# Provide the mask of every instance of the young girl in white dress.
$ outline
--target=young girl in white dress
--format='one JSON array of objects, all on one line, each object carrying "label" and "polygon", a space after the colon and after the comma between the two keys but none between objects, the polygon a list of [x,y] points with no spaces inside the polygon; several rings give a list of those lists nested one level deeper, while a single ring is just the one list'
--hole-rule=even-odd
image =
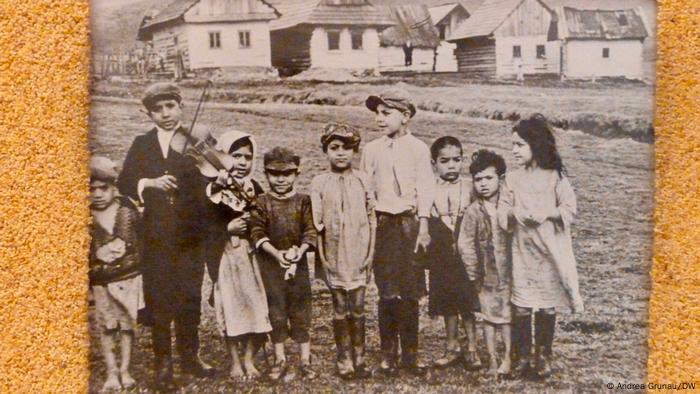
[{"label": "young girl in white dress", "polygon": [[[512,153],[520,168],[507,174],[498,207],[499,225],[512,233],[512,274],[513,280],[511,301],[514,306],[513,327],[513,340],[516,363],[515,372],[522,375],[534,375],[542,378],[551,374],[552,345],[556,319],[556,309],[567,309],[577,312],[583,312],[583,303],[579,290],[578,275],[572,245],[571,226],[576,214],[576,195],[566,175],[565,168],[557,149],[553,131],[544,116],[537,114],[527,119],[521,120],[512,130]],[[531,363],[532,321],[533,310],[535,323],[535,355]]]}]

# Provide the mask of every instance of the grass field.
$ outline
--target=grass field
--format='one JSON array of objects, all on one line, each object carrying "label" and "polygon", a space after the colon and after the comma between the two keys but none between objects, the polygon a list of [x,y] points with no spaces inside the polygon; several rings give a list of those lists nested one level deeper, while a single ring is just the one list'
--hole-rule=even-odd
[{"label": "grass field", "polygon": [[[185,392],[209,393],[232,392],[368,392],[372,393],[533,392],[602,392],[608,382],[643,382],[646,374],[647,308],[650,286],[653,196],[653,145],[622,139],[609,139],[569,130],[558,133],[560,148],[579,202],[579,214],[573,232],[582,292],[588,310],[582,315],[564,315],[559,318],[554,346],[554,373],[547,383],[516,381],[496,381],[478,372],[467,372],[459,368],[431,372],[430,377],[418,379],[402,375],[396,379],[373,378],[361,383],[344,383],[334,376],[334,349],[331,320],[332,308],[329,294],[320,286],[314,287],[312,349],[320,379],[310,383],[293,378],[276,387],[252,383],[235,385],[225,377],[229,362],[222,342],[216,333],[212,308],[203,305],[203,322],[200,332],[203,359],[219,368],[221,374],[214,380],[195,380],[176,375]],[[324,122],[341,120],[360,127],[365,142],[378,137],[371,113],[359,107],[275,104],[222,104],[208,106],[200,120],[216,134],[232,128],[254,133],[263,151],[279,144],[290,147],[303,156],[299,188],[306,192],[311,178],[327,167],[318,142],[319,132]],[[442,135],[456,135],[465,145],[465,154],[480,148],[492,149],[505,156],[510,165],[510,122],[420,111],[411,126],[415,134],[427,143]],[[134,100],[97,99],[93,102],[91,152],[122,160],[133,138],[151,127]],[[444,345],[443,321],[429,319],[425,299],[422,305],[420,338],[422,359],[428,363],[440,356]],[[132,371],[140,386],[132,392],[144,392],[151,376],[150,333],[144,328],[139,333]],[[369,362],[377,366],[379,342],[377,329],[376,289],[372,287],[367,301]],[[91,391],[99,390],[105,374],[91,312]],[[609,91],[596,93],[602,101],[590,104],[601,107],[618,103]],[[556,107],[544,92],[529,104]],[[257,165],[255,179],[264,180]],[[650,103],[652,98],[644,97],[639,103]],[[486,353],[482,344],[480,353],[485,361]],[[298,360],[293,352],[292,365]]]}]

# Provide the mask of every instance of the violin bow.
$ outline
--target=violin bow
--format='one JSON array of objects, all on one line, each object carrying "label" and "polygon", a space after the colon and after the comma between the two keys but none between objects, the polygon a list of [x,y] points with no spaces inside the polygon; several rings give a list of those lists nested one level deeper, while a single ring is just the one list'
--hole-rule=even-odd
[{"label": "violin bow", "polygon": [[[209,88],[212,84],[212,80],[207,80],[203,89],[191,123],[191,125],[188,131],[189,137],[191,137],[201,109],[205,100],[207,96],[207,92]],[[190,140],[189,138],[185,140],[185,144],[183,148],[183,152],[185,152],[188,146]]]}]

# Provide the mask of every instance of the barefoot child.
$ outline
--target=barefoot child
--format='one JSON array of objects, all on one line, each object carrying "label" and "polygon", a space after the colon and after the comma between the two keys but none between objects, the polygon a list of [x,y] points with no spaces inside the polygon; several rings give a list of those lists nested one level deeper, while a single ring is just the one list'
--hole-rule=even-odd
[{"label": "barefoot child", "polygon": [[[226,169],[217,180],[210,183],[205,190],[211,203],[209,244],[206,249],[210,256],[207,260],[208,271],[214,285],[214,306],[220,331],[225,338],[232,361],[230,375],[232,379],[253,378],[260,376],[253,359],[255,348],[265,340],[266,335],[271,329],[268,314],[266,295],[257,259],[249,240],[248,224],[252,207],[252,200],[263,191],[259,184],[250,177],[252,170],[255,151],[254,139],[249,134],[237,131],[229,131],[218,137],[216,149],[223,153],[221,160]],[[242,366],[239,353],[242,349],[245,354]]]},{"label": "barefoot child", "polygon": [[[574,191],[565,174],[565,168],[557,149],[553,132],[545,118],[539,114],[520,121],[512,130],[512,154],[521,168],[507,174],[499,203],[498,213],[500,226],[513,234],[512,248],[513,282],[511,300],[515,308],[513,319],[514,352],[517,358],[516,373],[525,374],[533,372],[540,377],[547,377],[551,372],[552,345],[555,326],[555,308],[559,307],[583,312],[583,303],[579,290],[578,277],[572,245],[571,227],[576,211],[576,198]],[[530,359],[532,337],[531,328],[532,314],[535,309],[535,357],[533,366]]]},{"label": "barefoot child", "polygon": [[[95,156],[91,161],[90,191],[91,211],[93,219],[91,230],[92,239],[90,247],[90,281],[95,303],[96,315],[100,330],[101,342],[107,369],[107,377],[102,390],[118,390],[134,386],[135,382],[129,372],[129,367],[138,310],[143,307],[142,281],[140,273],[140,261],[137,232],[138,212],[128,199],[117,196],[116,179],[118,175],[116,165],[106,157]],[[117,336],[120,336],[121,365],[117,366],[116,357],[113,350]]]},{"label": "barefoot child", "polygon": [[[510,297],[511,273],[507,234],[498,226],[497,207],[499,196],[499,187],[506,170],[506,164],[502,157],[489,150],[479,150],[472,157],[472,162],[469,169],[472,176],[476,200],[468,207],[462,222],[458,240],[458,249],[468,276],[477,290],[480,307],[480,314],[484,322],[484,334],[489,356],[489,373],[505,375],[510,373],[511,363],[510,356],[511,344],[510,331],[511,312]],[[505,348],[505,354],[499,367],[496,351],[496,328],[500,328],[500,332]]]},{"label": "barefoot child", "polygon": [[376,124],[383,135],[364,146],[360,168],[371,177],[376,196],[377,236],[373,268],[380,299],[378,307],[378,315],[382,358],[379,371],[390,376],[397,374],[397,360],[399,340],[401,344],[402,365],[413,375],[425,375],[426,368],[418,359],[419,299],[425,295],[425,276],[424,267],[416,262],[416,253],[425,253],[430,241],[428,230],[428,221],[434,198],[435,182],[430,160],[430,152],[426,144],[410,133],[408,125],[417,111],[407,92],[397,89],[378,96],[370,96],[366,101],[367,108],[374,112]]},{"label": "barefoot child", "polygon": [[270,381],[278,381],[284,377],[288,369],[284,343],[290,333],[293,340],[299,344],[301,356],[301,375],[307,379],[313,379],[316,375],[311,366],[310,359],[311,287],[306,256],[307,251],[315,247],[317,235],[313,222],[310,197],[305,194],[297,193],[294,187],[295,181],[299,173],[300,158],[289,149],[277,147],[264,154],[265,173],[271,190],[258,198],[257,205],[251,216],[251,238],[260,254],[260,267],[267,296],[275,354],[275,363],[269,374]]},{"label": "barefoot child", "polygon": [[369,178],[366,174],[352,168],[352,159],[358,151],[361,138],[357,130],[345,124],[331,123],[325,126],[321,141],[323,151],[327,154],[330,164],[330,171],[317,175],[311,182],[311,195],[314,223],[319,234],[317,254],[322,266],[323,277],[331,292],[334,310],[334,319],[333,323],[337,350],[337,369],[341,379],[368,378],[369,372],[366,368],[364,358],[365,334],[365,318],[364,311],[365,289],[368,283],[371,263],[373,255],[376,227],[376,220],[374,212],[374,197]]},{"label": "barefoot child", "polygon": [[[476,349],[476,331],[474,312],[478,310],[478,299],[472,285],[469,281],[456,249],[456,242],[463,213],[469,205],[472,186],[467,180],[461,178],[463,155],[462,145],[455,137],[445,136],[437,139],[431,146],[432,163],[436,173],[436,193],[429,223],[431,242],[428,248],[428,253],[430,273],[429,310],[431,316],[444,316],[447,338],[447,346],[444,356],[434,362],[436,367],[443,368],[463,360],[466,369],[478,369],[481,365]],[[468,347],[467,352],[461,352],[459,340],[459,315],[461,315],[467,335]]]}]

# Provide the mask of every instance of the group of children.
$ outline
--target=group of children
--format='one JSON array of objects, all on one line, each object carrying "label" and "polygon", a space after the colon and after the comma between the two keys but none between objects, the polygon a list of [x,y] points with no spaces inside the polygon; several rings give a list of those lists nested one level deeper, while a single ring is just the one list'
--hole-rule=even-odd
[{"label": "group of children", "polygon": [[[234,130],[218,136],[215,147],[222,168],[214,179],[198,176],[196,164],[185,156],[188,132],[181,127],[181,95],[177,86],[162,82],[148,88],[142,102],[156,127],[134,141],[119,176],[113,162],[101,157],[92,158],[90,186],[94,222],[90,272],[107,371],[106,390],[134,385],[128,370],[135,317],[145,298],[147,323],[153,327],[154,385],[159,392],[176,389],[170,352],[170,323],[174,322],[182,372],[201,377],[211,376],[214,370],[199,359],[197,330],[202,277],[205,264],[213,283],[213,303],[217,322],[231,357],[231,378],[248,379],[261,375],[254,363],[255,351],[269,338],[274,345],[274,361],[265,378],[278,382],[288,371],[284,342],[289,337],[299,344],[301,377],[311,380],[317,375],[311,364],[311,284],[306,252],[314,252],[318,276],[328,285],[332,298],[337,374],[344,379],[366,378],[372,374],[365,360],[365,290],[373,273],[379,294],[378,311],[381,359],[377,372],[394,377],[400,368],[420,377],[427,369],[418,359],[419,300],[427,293],[425,271],[429,270],[429,312],[444,317],[447,334],[446,353],[434,363],[439,369],[462,361],[470,370],[482,367],[476,347],[476,321],[483,321],[491,374],[546,377],[550,372],[556,307],[583,311],[569,229],[576,212],[576,199],[547,121],[540,114],[519,122],[512,130],[513,155],[519,169],[506,173],[505,159],[490,150],[474,152],[469,167],[472,183],[461,176],[465,156],[458,138],[440,137],[429,147],[410,132],[409,125],[417,110],[404,90],[391,91],[365,100],[383,136],[364,145],[358,170],[351,166],[360,149],[361,133],[345,123],[326,124],[319,142],[329,161],[329,170],[312,178],[309,196],[295,189],[301,158],[288,148],[276,147],[264,153],[263,164],[269,188],[267,192],[251,177],[257,149],[253,136]],[[112,352],[116,331],[121,330],[121,366]],[[467,332],[468,349],[460,349],[459,316]],[[499,331],[506,350],[499,363],[495,332]],[[140,220],[130,199],[144,206]],[[535,352],[531,352],[533,313]]]}]

